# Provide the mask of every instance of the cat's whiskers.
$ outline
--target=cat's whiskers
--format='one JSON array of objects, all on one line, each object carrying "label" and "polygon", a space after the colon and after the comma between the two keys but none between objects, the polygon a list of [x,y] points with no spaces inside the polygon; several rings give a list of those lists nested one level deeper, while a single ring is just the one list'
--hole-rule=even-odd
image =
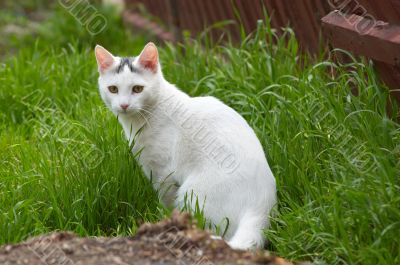
[{"label": "cat's whiskers", "polygon": [[150,115],[152,118],[154,115],[151,111],[144,108],[138,108],[138,110],[146,112],[146,114]]},{"label": "cat's whiskers", "polygon": [[147,111],[149,114],[154,115],[152,112],[153,111],[155,111],[156,107],[153,105],[154,106],[150,105],[143,105],[141,109],[142,110]]},{"label": "cat's whiskers", "polygon": [[151,125],[150,123],[143,113],[140,112],[142,111],[146,111],[150,114],[152,115],[152,113],[147,111],[147,110],[140,108],[137,109],[139,110],[138,113],[144,120],[146,125],[147,124],[150,128],[151,130]]}]

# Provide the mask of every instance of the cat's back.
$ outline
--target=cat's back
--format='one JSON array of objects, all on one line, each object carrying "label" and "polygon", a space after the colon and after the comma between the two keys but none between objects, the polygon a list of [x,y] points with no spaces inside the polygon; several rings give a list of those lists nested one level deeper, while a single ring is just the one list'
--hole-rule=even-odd
[{"label": "cat's back", "polygon": [[245,119],[237,112],[235,110],[216,98],[211,96],[206,96],[202,97],[197,97],[191,98],[191,104],[193,112],[198,114],[198,118],[207,120],[209,123],[217,125],[223,125],[227,128],[233,127],[237,129],[241,129],[253,131],[250,127]]},{"label": "cat's back", "polygon": [[218,99],[212,96],[204,96],[202,97],[195,97],[191,98],[190,103],[191,107],[194,112],[198,114],[199,118],[210,119],[210,122],[216,121],[221,122],[237,122],[242,123],[244,122],[247,126],[247,123],[237,112],[227,105]]},{"label": "cat's back", "polygon": [[191,98],[191,107],[197,123],[201,123],[207,128],[211,130],[220,138],[224,140],[233,147],[235,146],[243,150],[243,148],[255,151],[264,157],[264,153],[257,137],[253,130],[242,116],[232,108],[225,104],[217,98],[210,96],[206,96],[204,97],[197,97]]},{"label": "cat's back", "polygon": [[262,146],[254,131],[243,117],[239,113],[216,98],[208,96],[209,97],[197,97],[191,99],[191,110],[195,113],[193,125],[193,137],[199,145],[200,148],[210,157],[214,164],[211,163],[210,168],[216,163],[220,162],[218,172],[226,172],[231,178],[234,174],[240,178],[243,176],[258,178],[257,185],[264,186],[274,182],[274,178],[269,166]]}]

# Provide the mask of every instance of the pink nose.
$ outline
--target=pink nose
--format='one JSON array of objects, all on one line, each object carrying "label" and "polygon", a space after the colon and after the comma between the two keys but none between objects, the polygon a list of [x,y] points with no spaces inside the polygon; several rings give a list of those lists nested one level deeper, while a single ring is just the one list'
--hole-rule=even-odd
[{"label": "pink nose", "polygon": [[120,107],[124,110],[126,110],[129,106],[129,104],[121,104]]}]

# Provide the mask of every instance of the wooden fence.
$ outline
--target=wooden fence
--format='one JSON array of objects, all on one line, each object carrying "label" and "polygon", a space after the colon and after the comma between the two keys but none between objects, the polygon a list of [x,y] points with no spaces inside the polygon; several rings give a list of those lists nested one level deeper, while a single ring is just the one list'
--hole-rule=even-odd
[{"label": "wooden fence", "polygon": [[[138,27],[150,29],[163,39],[174,40],[179,40],[183,31],[187,30],[194,34],[201,32],[207,27],[221,21],[231,20],[237,22],[236,26],[230,25],[226,27],[234,38],[240,37],[240,31],[237,25],[241,23],[247,33],[253,31],[257,25],[257,20],[264,18],[263,7],[271,17],[271,23],[272,27],[279,29],[288,25],[293,28],[302,47],[310,52],[318,52],[323,39],[328,45],[349,50],[359,55],[367,56],[375,61],[376,68],[382,79],[392,90],[392,94],[400,101],[400,0],[261,0],[125,0],[128,10],[124,15],[126,20]],[[140,6],[144,7],[151,15],[158,18],[162,23],[149,23],[138,11]],[[159,27],[162,24],[166,27]]]}]

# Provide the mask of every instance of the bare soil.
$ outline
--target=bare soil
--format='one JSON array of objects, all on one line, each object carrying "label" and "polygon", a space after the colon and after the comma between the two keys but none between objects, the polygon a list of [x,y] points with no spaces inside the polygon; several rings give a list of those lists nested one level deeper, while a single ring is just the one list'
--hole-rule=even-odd
[{"label": "bare soil", "polygon": [[51,264],[64,265],[109,265],[113,264],[122,265],[130,264],[151,265],[188,265],[193,264],[200,265],[239,264],[246,265],[255,264],[286,265],[293,264],[266,251],[254,252],[249,252],[233,250],[222,240],[214,239],[208,232],[197,229],[189,215],[174,212],[171,218],[162,221],[156,224],[143,224],[134,237],[116,237],[112,238],[100,237],[89,237],[83,238],[69,232],[56,232],[46,235],[32,238],[23,243],[12,245],[7,245],[0,247],[0,265],[11,265],[25,264],[34,265]]}]

